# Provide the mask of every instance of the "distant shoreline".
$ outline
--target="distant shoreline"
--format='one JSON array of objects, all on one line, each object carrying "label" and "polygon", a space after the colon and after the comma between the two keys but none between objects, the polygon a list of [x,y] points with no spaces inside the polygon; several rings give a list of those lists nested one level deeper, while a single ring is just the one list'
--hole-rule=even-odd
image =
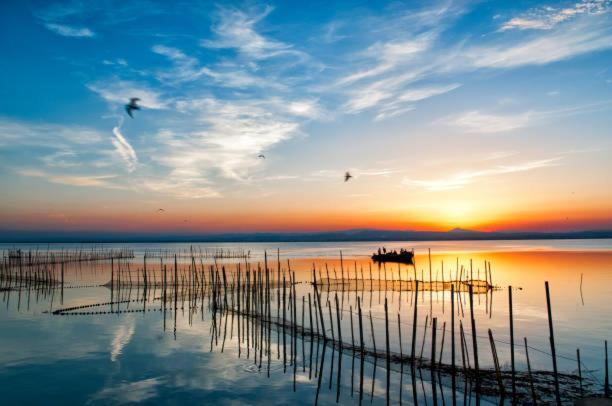
[{"label": "distant shoreline", "polygon": [[485,232],[457,229],[445,232],[421,231],[406,231],[361,229],[352,230],[325,232],[295,233],[236,233],[202,234],[120,233],[98,232],[44,232],[0,231],[0,243],[7,244],[16,244],[27,243],[31,244],[64,243],[85,243],[89,244],[102,243],[269,243],[292,242],[347,242],[432,241],[489,241],[512,240],[566,240],[607,239],[612,238],[612,230],[591,230],[564,232]]}]

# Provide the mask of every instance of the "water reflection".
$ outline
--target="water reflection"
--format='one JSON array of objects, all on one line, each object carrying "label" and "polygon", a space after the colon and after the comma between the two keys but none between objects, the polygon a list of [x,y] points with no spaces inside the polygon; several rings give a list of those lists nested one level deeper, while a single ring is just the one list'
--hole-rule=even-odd
[{"label": "water reflection", "polygon": [[[290,260],[291,273],[285,261],[268,261],[268,274],[264,261],[238,264],[228,260],[214,266],[209,260],[195,266],[187,259],[179,260],[175,271],[173,261],[148,262],[145,275],[142,259],[70,265],[62,273],[39,270],[31,283],[3,281],[1,323],[0,378],[11,400],[25,401],[60,392],[52,386],[59,379],[79,383],[74,395],[84,403],[112,403],[158,401],[164,399],[252,402],[273,395],[279,402],[308,403],[361,402],[384,403],[443,404],[455,397],[458,403],[499,402],[498,392],[483,390],[476,397],[474,377],[459,375],[453,391],[453,375],[445,369],[451,362],[451,314],[456,316],[457,369],[473,369],[474,357],[469,311],[474,308],[480,366],[491,374],[482,377],[483,388],[498,388],[499,381],[487,331],[492,330],[504,386],[510,388],[507,285],[513,285],[517,368],[525,384],[525,397],[532,397],[521,337],[528,337],[533,372],[551,369],[543,281],[550,280],[560,370],[568,374],[576,371],[575,348],[580,345],[586,378],[592,379],[592,390],[601,391],[603,339],[612,331],[608,317],[612,255],[607,252],[506,252],[463,255],[432,255],[430,269],[427,255],[417,255],[417,267],[375,267],[365,258],[306,258]],[[491,262],[493,284],[503,289],[474,295],[472,308],[467,294],[458,290],[454,301],[448,289],[386,289],[376,289],[367,280],[394,281],[448,281],[469,267],[470,258],[475,279]],[[412,364],[403,349],[411,347],[414,314],[416,318],[416,352],[423,360]],[[334,281],[333,273],[345,273],[348,283],[326,290],[323,281]],[[535,381],[538,396],[553,396],[545,381]],[[313,264],[322,289],[314,291],[310,283]],[[25,389],[26,381],[40,382],[34,391]],[[568,396],[579,389],[565,387]],[[578,285],[582,275],[582,296]]]}]

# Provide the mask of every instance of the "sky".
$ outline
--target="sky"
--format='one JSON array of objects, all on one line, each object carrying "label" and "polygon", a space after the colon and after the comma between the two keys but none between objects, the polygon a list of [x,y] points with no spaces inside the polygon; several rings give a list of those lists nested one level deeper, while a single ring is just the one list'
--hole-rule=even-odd
[{"label": "sky", "polygon": [[[350,2],[273,2],[37,1],[1,1],[0,7],[0,230],[36,230],[146,232],[196,232],[307,231],[367,228],[442,230],[450,229],[563,231],[612,228],[612,1],[538,2],[534,1]],[[140,108],[131,119],[123,108],[132,96],[140,99]],[[354,177],[344,183],[344,172],[349,171]]]}]

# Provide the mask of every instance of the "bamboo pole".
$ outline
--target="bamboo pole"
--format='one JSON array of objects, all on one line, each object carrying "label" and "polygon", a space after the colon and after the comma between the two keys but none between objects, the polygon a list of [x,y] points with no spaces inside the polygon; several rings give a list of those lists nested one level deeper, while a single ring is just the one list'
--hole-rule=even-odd
[{"label": "bamboo pole", "polygon": [[530,361],[528,350],[528,346],[527,339],[528,338],[524,337],[524,343],[525,349],[526,359],[528,370],[528,374],[531,392],[533,405],[536,406],[537,404],[537,398],[534,385]]},{"label": "bamboo pole", "polygon": [[579,381],[580,395],[582,398],[583,394],[583,386],[582,375],[581,366],[580,355],[580,351],[578,348],[576,351],[577,357],[577,361],[578,371]]},{"label": "bamboo pole", "polygon": [[501,376],[500,366],[495,344],[492,333],[491,329],[488,329],[488,334],[490,342],[495,371],[499,389],[502,400],[505,394],[503,383]]},{"label": "bamboo pole", "polygon": [[390,375],[391,369],[390,360],[391,362],[390,355],[389,328],[388,311],[388,307],[387,298],[385,297],[384,309],[385,313],[385,317],[386,349],[386,365],[387,369],[386,374],[386,404],[389,405],[390,403]]},{"label": "bamboo pole", "polygon": [[608,343],[606,339],[605,341],[605,366],[604,395],[607,399],[610,395],[609,386],[609,380],[608,359]]},{"label": "bamboo pole", "polygon": [[516,394],[515,369],[514,332],[513,309],[512,286],[508,286],[509,308],[509,312],[510,334],[510,339],[511,361],[511,384],[512,390],[511,394],[512,398],[512,401],[514,401]]},{"label": "bamboo pole", "polygon": [[476,399],[477,406],[479,403],[480,381],[479,370],[478,351],[476,329],[475,320],[474,316],[473,293],[473,286],[470,282],[469,289],[470,312],[471,324],[472,336],[473,352],[475,373],[476,383],[476,393],[477,395]]},{"label": "bamboo pole", "polygon": [[451,287],[451,362],[452,396],[452,402],[453,406],[456,406],[456,377],[455,354],[455,313],[454,308],[455,304],[454,293],[454,283]]},{"label": "bamboo pole", "polygon": [[411,361],[414,366],[415,363],[416,338],[417,330],[418,305],[418,289],[419,281],[415,278],[415,297],[414,302],[413,325],[412,332],[411,355]]},{"label": "bamboo pole", "polygon": [[546,298],[548,315],[548,319],[550,336],[549,335],[550,342],[552,359],[554,376],[555,394],[556,401],[557,405],[561,405],[560,391],[559,384],[557,365],[553,326],[551,304],[550,297],[549,284],[547,280],[545,283]]}]

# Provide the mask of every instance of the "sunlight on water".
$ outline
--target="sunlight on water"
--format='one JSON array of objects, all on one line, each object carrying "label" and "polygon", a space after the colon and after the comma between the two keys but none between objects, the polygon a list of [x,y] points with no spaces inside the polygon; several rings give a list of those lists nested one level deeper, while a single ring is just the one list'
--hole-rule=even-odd
[{"label": "sunlight on water", "polygon": [[[219,272],[227,272],[226,285],[236,287],[238,262],[244,279],[248,265],[251,275],[267,261],[269,270],[270,301],[265,290],[250,304],[265,315],[283,317],[277,301],[292,294],[288,266],[295,275],[295,309],[285,308],[285,318],[297,331],[242,317],[238,313],[215,310],[214,292],[199,282],[211,279],[212,258],[191,259],[190,244],[127,244],[135,258],[86,262],[65,264],[62,283],[58,266],[48,278],[42,265],[31,271],[37,282],[17,284],[3,273],[0,314],[0,380],[8,403],[30,403],[43,397],[51,403],[107,403],[154,402],[163,398],[181,402],[212,400],[247,404],[270,396],[276,404],[296,403],[303,404],[363,401],[384,404],[388,395],[392,402],[414,403],[414,386],[417,401],[451,396],[451,381],[443,368],[451,364],[450,335],[451,314],[450,281],[467,280],[489,281],[473,296],[480,369],[496,370],[487,331],[491,329],[505,386],[509,391],[510,345],[508,287],[512,285],[516,368],[523,375],[527,369],[523,337],[528,339],[532,371],[551,371],[552,367],[544,282],[549,281],[559,373],[577,374],[576,348],[581,349],[581,372],[591,392],[602,392],[604,376],[604,343],[612,331],[610,300],[612,293],[612,240],[586,240],[582,241],[520,241],[385,243],[337,243],[217,244],[197,245],[196,254],[217,247],[249,257],[217,259]],[[388,305],[390,354],[410,356],[415,297],[414,280],[421,282],[417,298],[416,356],[423,357],[423,367],[411,375],[410,364],[392,363],[388,380],[385,357],[353,357],[359,341],[357,309],[360,304],[363,311],[364,348],[384,353],[386,348],[385,299]],[[467,289],[456,289],[455,314],[458,367],[463,363],[459,320],[465,330],[467,359],[474,361]],[[311,283],[313,267],[320,286],[321,310],[327,333],[348,346],[343,351],[308,337],[311,316],[318,322],[318,309],[309,305],[315,294]],[[368,256],[383,244],[387,249],[416,248],[415,265],[374,264]],[[25,246],[0,245],[6,256],[9,249],[36,250],[78,249],[77,245]],[[432,354],[432,318],[436,318],[436,359],[441,373],[432,374],[426,366]],[[473,385],[459,381],[458,403],[474,401]],[[238,296],[230,295],[220,299],[220,309],[236,309]],[[178,296],[173,293],[174,253],[178,252]],[[497,403],[497,396],[483,392],[483,401]],[[143,253],[147,252],[147,273],[144,277]],[[124,245],[107,244],[96,248],[120,248]],[[286,278],[285,290],[279,275]]]}]

